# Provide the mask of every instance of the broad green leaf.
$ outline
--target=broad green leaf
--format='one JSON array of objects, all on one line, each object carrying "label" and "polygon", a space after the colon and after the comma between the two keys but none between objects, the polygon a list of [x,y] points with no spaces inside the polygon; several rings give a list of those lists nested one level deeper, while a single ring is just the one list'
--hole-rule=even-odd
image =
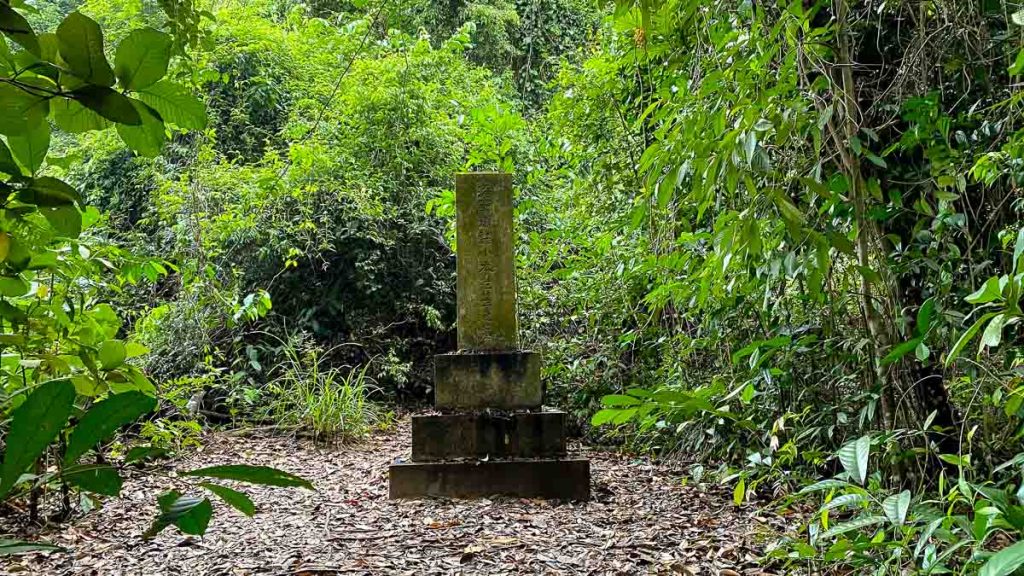
[{"label": "broad green leaf", "polygon": [[875,270],[868,266],[857,266],[858,270],[864,279],[870,283],[878,285],[882,283],[882,279],[879,273]]},{"label": "broad green leaf", "polygon": [[133,391],[113,395],[93,405],[82,417],[68,438],[64,459],[65,466],[70,465],[89,450],[110,436],[121,427],[133,422],[143,415],[155,410],[157,403],[156,399],[141,392]]},{"label": "broad green leaf", "polygon": [[1002,333],[1005,321],[1005,315],[1000,313],[993,317],[986,327],[982,335],[979,351],[987,347],[997,348],[1001,341]]},{"label": "broad green leaf", "polygon": [[77,100],[69,98],[57,98],[51,102],[52,118],[54,122],[60,129],[70,133],[81,133],[89,131],[106,129],[111,125],[110,121],[83,105]]},{"label": "broad green leaf", "polygon": [[29,92],[7,83],[0,83],[0,134],[12,136],[24,135],[37,127],[44,122],[49,110],[47,97]]},{"label": "broad green leaf", "polygon": [[1018,271],[1021,256],[1024,255],[1024,228],[1021,228],[1018,232],[1015,244],[1013,258],[1013,262],[1012,266],[1015,273]]},{"label": "broad green leaf", "polygon": [[59,69],[54,64],[60,63],[59,50],[59,40],[56,34],[51,32],[37,34],[37,38],[40,45],[40,54],[37,55],[41,61],[40,64],[45,64],[58,74],[53,80],[59,79]]},{"label": "broad green leaf", "polygon": [[968,303],[975,304],[982,304],[994,301],[1002,297],[1002,291],[1000,285],[1000,281],[998,277],[994,276],[988,279],[982,287],[965,298]]},{"label": "broad green leaf", "polygon": [[131,149],[143,156],[150,157],[155,157],[160,154],[166,139],[164,124],[153,109],[140,101],[131,100],[142,120],[140,126],[133,126],[118,124],[116,129],[123,142]]},{"label": "broad green leaf", "polygon": [[184,87],[166,80],[162,80],[139,92],[138,98],[158,112],[164,121],[188,130],[201,130],[205,128],[207,123],[207,115],[205,105]]},{"label": "broad green leaf", "polygon": [[990,312],[982,316],[966,331],[962,334],[948,354],[945,361],[945,365],[948,366],[959,356],[963,349],[974,337],[978,332],[983,324],[998,313]]},{"label": "broad green leaf", "polygon": [[173,491],[165,494],[158,498],[158,502],[162,511],[151,527],[142,536],[147,539],[152,538],[165,528],[171,525],[177,526],[184,534],[200,535],[204,534],[208,525],[213,512],[212,505],[208,498],[182,496]]},{"label": "broad green leaf", "polygon": [[98,355],[101,365],[104,370],[111,370],[119,367],[125,362],[127,355],[126,347],[122,341],[110,339],[103,342],[98,349]]},{"label": "broad green leaf", "polygon": [[153,458],[157,458],[167,454],[167,450],[163,448],[148,446],[136,446],[129,450],[125,457],[125,464],[129,464]]},{"label": "broad green leaf", "polygon": [[625,406],[635,406],[641,404],[642,401],[634,397],[626,395],[613,394],[603,396],[601,400],[603,405],[612,407]]},{"label": "broad green leaf", "polygon": [[6,144],[0,139],[0,173],[16,176],[22,175],[22,171],[15,161],[12,153]]},{"label": "broad green leaf", "polygon": [[869,151],[865,151],[865,157],[871,162],[880,168],[887,169],[887,164],[884,159]]},{"label": "broad green leaf", "polygon": [[204,482],[199,485],[218,496],[226,503],[233,507],[247,516],[253,516],[256,510],[253,502],[246,494],[221,485]]},{"label": "broad green leaf", "polygon": [[633,417],[637,415],[638,411],[636,408],[627,408],[616,411],[618,412],[613,419],[611,423],[615,425],[619,425],[624,424],[630,421]]},{"label": "broad green leaf", "polygon": [[44,163],[50,145],[51,133],[49,124],[44,121],[28,132],[19,136],[8,136],[8,143],[15,158],[29,173],[34,175]]},{"label": "broad green leaf", "polygon": [[19,200],[26,203],[49,207],[64,206],[82,202],[82,198],[78,191],[61,180],[52,177],[45,176],[36,179],[25,189],[19,193]]},{"label": "broad green leaf", "polygon": [[11,490],[20,476],[43,452],[58,435],[70,416],[75,398],[75,388],[69,379],[59,379],[46,382],[31,391],[25,401],[12,414],[9,430],[5,439],[6,451],[0,471],[0,500]]},{"label": "broad green leaf", "polygon": [[855,255],[855,248],[852,242],[845,235],[829,231],[826,235],[830,245],[842,253],[848,255]]},{"label": "broad green leaf", "polygon": [[109,496],[118,496],[124,482],[117,471],[109,466],[83,465],[65,471],[62,477],[69,485],[77,487],[84,491]]},{"label": "broad green leaf", "polygon": [[610,422],[617,416],[620,410],[616,409],[602,409],[595,413],[591,419],[591,426],[600,426]]},{"label": "broad green leaf", "polygon": [[869,436],[863,436],[857,440],[846,443],[838,452],[838,456],[841,463],[844,468],[854,480],[863,485],[867,477],[867,470],[869,459],[871,443]]},{"label": "broad green leaf", "polygon": [[928,331],[931,326],[931,322],[935,308],[935,303],[934,298],[929,298],[923,303],[918,312],[916,322],[916,330],[918,335],[923,335]]},{"label": "broad green leaf", "polygon": [[869,501],[867,494],[858,492],[856,493],[848,493],[839,495],[823,505],[816,514],[838,508],[849,506],[858,505]]},{"label": "broad green leaf", "polygon": [[1024,565],[1024,542],[1017,542],[993,555],[980,569],[978,576],[1008,576]]},{"label": "broad green leaf", "polygon": [[0,539],[0,556],[6,556],[43,551],[64,551],[64,549],[48,543],[42,542],[32,542],[7,539]]},{"label": "broad green leaf", "polygon": [[904,490],[898,494],[889,496],[883,501],[882,506],[883,511],[890,522],[896,525],[904,525],[911,501],[911,494],[909,490]]},{"label": "broad green leaf", "polygon": [[0,276],[0,295],[8,297],[17,297],[22,296],[28,293],[30,289],[30,285],[24,279],[17,275],[11,276]]},{"label": "broad green leaf", "polygon": [[814,483],[801,489],[798,493],[802,495],[827,490],[842,488],[860,488],[846,481],[837,479],[826,479]]},{"label": "broad green leaf", "polygon": [[110,88],[115,82],[114,74],[104,54],[103,33],[98,23],[76,11],[67,16],[56,30],[60,55],[74,75],[93,84]]},{"label": "broad green leaf", "polygon": [[1006,400],[1004,407],[1004,413],[1009,417],[1015,417],[1024,404],[1024,388],[1017,388]]},{"label": "broad green leaf", "polygon": [[9,3],[0,3],[0,31],[16,43],[20,45],[29,52],[38,57],[41,55],[41,51],[38,39],[27,20],[9,5]]},{"label": "broad green leaf", "polygon": [[263,466],[239,465],[226,465],[209,467],[185,472],[181,475],[230,480],[262,485],[285,487],[301,487],[313,490],[313,485],[305,479],[271,467]]},{"label": "broad green leaf", "polygon": [[73,205],[68,205],[47,207],[47,206],[40,207],[40,212],[59,236],[74,239],[80,235],[82,230],[82,216],[78,209]]},{"label": "broad green leaf", "polygon": [[904,356],[915,350],[922,340],[921,338],[916,338],[914,339],[900,344],[892,349],[881,361],[882,366],[886,366],[899,360]]},{"label": "broad green leaf", "polygon": [[149,353],[150,351],[147,347],[137,342],[129,341],[125,343],[127,358],[133,358],[143,356]]},{"label": "broad green leaf", "polygon": [[915,349],[915,355],[918,360],[922,362],[926,361],[930,356],[931,352],[929,347],[922,341]]},{"label": "broad green leaf", "polygon": [[803,214],[780,189],[773,194],[773,199],[780,214],[786,222],[793,226],[801,227],[805,224],[806,220]]},{"label": "broad green leaf", "polygon": [[819,537],[819,539],[826,540],[831,538],[848,532],[855,531],[878,524],[885,522],[888,519],[884,516],[868,516],[855,519],[845,523],[837,525],[823,533]]},{"label": "broad green leaf", "polygon": [[746,486],[744,478],[740,478],[739,481],[734,488],[733,495],[733,501],[736,506],[740,506],[744,502],[746,493]]},{"label": "broad green leaf", "polygon": [[938,454],[939,459],[952,465],[960,467],[963,466],[969,466],[970,464],[969,460],[970,456],[969,454],[961,456],[956,454]]},{"label": "broad green leaf", "polygon": [[111,122],[133,126],[138,126],[142,124],[142,119],[130,98],[110,88],[99,86],[88,85],[72,91],[71,96],[84,106]]},{"label": "broad green leaf", "polygon": [[118,46],[115,57],[115,74],[124,88],[135,91],[149,87],[161,79],[166,74],[171,54],[172,38],[167,34],[151,28],[144,28],[132,31]]}]

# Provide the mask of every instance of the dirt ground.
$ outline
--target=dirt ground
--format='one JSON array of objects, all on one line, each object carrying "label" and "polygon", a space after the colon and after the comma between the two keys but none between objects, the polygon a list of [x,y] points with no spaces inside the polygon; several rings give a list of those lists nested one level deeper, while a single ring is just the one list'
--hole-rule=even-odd
[{"label": "dirt ground", "polygon": [[[74,522],[32,530],[11,525],[11,519],[0,520],[0,532],[17,531],[19,537],[44,539],[66,548],[66,552],[38,553],[0,559],[5,574],[58,575],[265,575],[288,576],[348,574],[662,574],[738,576],[773,573],[759,566],[758,557],[786,522],[752,506],[734,507],[727,487],[684,485],[682,467],[577,446],[574,452],[592,459],[593,500],[583,504],[514,499],[390,501],[387,496],[387,466],[397,458],[409,458],[408,419],[355,445],[325,447],[297,438],[237,436],[218,432],[207,437],[202,449],[156,471],[158,476],[130,473],[120,498],[109,499],[103,507]],[[202,538],[183,535],[172,527],[148,542],[140,537],[156,515],[156,495],[173,486],[183,492],[191,483],[175,478],[172,470],[240,461],[275,466],[312,480],[317,491],[244,486],[259,510],[251,519],[215,501],[215,514],[207,534]]]}]

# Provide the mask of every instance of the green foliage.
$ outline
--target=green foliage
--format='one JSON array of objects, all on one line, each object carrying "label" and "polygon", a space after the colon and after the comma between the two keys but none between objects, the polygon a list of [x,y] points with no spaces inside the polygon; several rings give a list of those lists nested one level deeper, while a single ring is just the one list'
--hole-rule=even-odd
[{"label": "green foliage", "polygon": [[[871,474],[867,484],[851,482],[849,476],[856,476],[848,465],[850,446],[866,446],[869,451],[873,440],[865,436],[845,446],[838,455],[846,471],[845,476],[819,482],[802,489],[794,498],[821,499],[822,503],[807,531],[808,541],[788,540],[771,554],[794,564],[805,564],[810,561],[856,570],[879,570],[884,573],[900,570],[907,560],[916,564],[922,573],[949,573],[1010,574],[1020,565],[1019,548],[1016,544],[996,553],[990,550],[992,542],[1006,537],[1019,538],[1024,527],[1024,501],[1014,495],[1012,486],[1003,488],[990,482],[972,482],[973,470],[968,457],[942,454],[942,460],[957,464],[955,481],[950,481],[944,470],[940,475],[937,494],[930,497],[907,490],[889,491],[883,488],[879,474]],[[877,439],[883,453],[890,453],[899,443],[894,435]]]},{"label": "green foliage", "polygon": [[[116,498],[123,483],[119,468],[105,463],[79,464],[80,459],[122,428],[157,409],[156,388],[131,359],[146,353],[145,347],[119,337],[123,323],[106,299],[141,280],[158,281],[168,270],[157,261],[133,256],[88,229],[101,219],[95,208],[87,207],[79,191],[58,177],[71,163],[49,155],[55,139],[49,122],[71,133],[101,130],[115,123],[125,143],[152,157],[160,153],[165,137],[165,120],[184,129],[205,127],[204,105],[185,87],[165,79],[171,56],[172,36],[150,28],[131,33],[117,46],[114,69],[108,63],[103,31],[97,22],[75,10],[61,19],[54,33],[37,34],[17,10],[26,6],[0,5],[3,35],[0,68],[0,132],[5,138],[0,150],[0,192],[4,196],[0,222],[0,343],[5,347],[0,372],[3,411],[8,415],[0,482],[0,498],[18,497],[23,488],[33,494],[30,513],[35,520],[40,490],[53,484]],[[210,517],[201,506],[183,513],[171,503],[160,502],[166,513],[159,520],[202,534]],[[233,468],[234,477],[281,486],[283,478],[302,483],[300,479],[271,468]],[[0,552],[7,554],[29,550],[33,547],[9,541]],[[56,466],[44,466],[41,460],[54,450],[63,451]],[[12,54],[6,37],[24,48]],[[146,454],[129,452],[130,461],[140,461]],[[262,300],[245,306],[267,306]]]},{"label": "green foliage", "polygon": [[21,475],[43,452],[62,430],[72,410],[75,397],[75,387],[65,378],[44,383],[25,399],[23,403],[12,413],[10,430],[6,439],[7,448],[4,455],[0,485],[0,496],[5,496],[15,486]]},{"label": "green foliage", "polygon": [[298,487],[313,489],[312,484],[299,477],[270,467],[245,465],[222,465],[193,470],[184,473],[182,475],[229,480],[280,487]]},{"label": "green foliage", "polygon": [[[563,68],[543,117],[527,128],[529,176],[520,188],[520,290],[526,339],[545,354],[549,396],[598,428],[595,434],[641,449],[728,462],[719,475],[740,503],[755,495],[782,498],[841,470],[845,493],[830,525],[812,524],[817,540],[788,550],[815,568],[881,573],[977,571],[989,555],[1020,537],[1014,528],[983,535],[953,529],[971,523],[996,492],[1010,496],[1002,510],[1012,518],[1019,478],[995,469],[1019,453],[1022,434],[1019,364],[1019,216],[1019,94],[1011,74],[1021,47],[1008,4],[980,2],[936,2],[920,13],[915,3],[766,3],[671,0],[655,3],[619,2],[582,65]],[[970,461],[972,483],[993,493],[955,502],[938,479]],[[949,512],[937,538],[916,510],[921,502]],[[988,30],[984,48],[1002,56],[986,65],[966,55],[979,47],[966,30]],[[919,53],[924,38],[934,33],[945,39]],[[909,17],[916,24],[912,38],[897,32]],[[958,20],[958,31],[946,30],[939,13]]]},{"label": "green foliage", "polygon": [[[1022,135],[1018,76],[1024,67],[1018,6],[1007,2],[749,2],[733,0],[619,1],[606,12],[573,0],[449,3],[225,2],[204,14],[191,2],[161,2],[162,11],[92,0],[65,18],[49,6],[25,17],[0,5],[10,43],[0,55],[0,166],[9,200],[0,220],[0,308],[4,387],[12,415],[49,381],[69,381],[76,391],[70,414],[54,413],[73,461],[137,415],[154,377],[166,394],[158,416],[142,424],[136,459],[150,448],[180,449],[197,441],[201,420],[264,421],[322,437],[358,437],[385,420],[380,401],[429,397],[432,354],[454,347],[454,172],[500,169],[515,174],[519,307],[524,345],[544,353],[548,401],[568,409],[581,432],[635,449],[722,463],[714,477],[730,486],[736,506],[767,497],[816,511],[771,557],[786,568],[884,573],[1010,573],[1019,569],[1024,388],[1020,342]],[[172,525],[190,533],[204,531],[218,502],[250,515],[256,504],[232,488],[203,481],[196,494],[168,493],[151,534]],[[62,479],[93,490],[116,493],[115,468],[69,462]],[[124,415],[103,426],[83,426],[99,408]],[[23,473],[40,454],[33,450],[10,460]],[[43,452],[58,436],[38,437]],[[711,477],[696,463],[690,477]]]}]

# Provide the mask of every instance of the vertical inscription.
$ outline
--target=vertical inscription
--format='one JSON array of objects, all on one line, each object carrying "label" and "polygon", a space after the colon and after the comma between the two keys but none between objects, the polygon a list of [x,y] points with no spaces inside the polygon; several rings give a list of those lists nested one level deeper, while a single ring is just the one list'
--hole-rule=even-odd
[{"label": "vertical inscription", "polygon": [[495,274],[494,257],[494,238],[493,229],[495,225],[495,180],[485,179],[477,182],[477,186],[474,200],[477,213],[477,227],[474,241],[477,247],[476,272],[478,279],[478,306],[479,310],[477,331],[482,334],[487,335],[493,334],[495,326],[493,315],[488,313],[494,306],[494,278]]},{"label": "vertical inscription", "polygon": [[458,296],[458,324],[459,348],[465,350],[512,350],[518,348],[514,260],[512,246],[512,192],[510,175],[497,173],[472,173],[456,175]]}]

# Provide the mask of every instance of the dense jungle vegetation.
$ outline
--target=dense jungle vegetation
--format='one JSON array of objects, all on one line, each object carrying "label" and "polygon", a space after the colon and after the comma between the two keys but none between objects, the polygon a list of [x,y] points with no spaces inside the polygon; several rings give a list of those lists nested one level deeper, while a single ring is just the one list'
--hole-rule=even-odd
[{"label": "dense jungle vegetation", "polygon": [[[568,410],[578,434],[629,449],[690,460],[689,478],[727,483],[736,501],[811,510],[800,533],[781,536],[766,561],[790,569],[886,574],[1016,574],[1024,564],[1024,351],[1020,334],[1024,288],[1024,91],[1024,5],[1008,0],[624,0],[601,4],[579,0],[127,0],[0,0],[0,348],[0,390],[5,448],[0,480],[4,514],[73,516],[120,492],[119,468],[195,447],[204,426],[270,426],[327,440],[356,437],[390,423],[397,406],[415,406],[430,399],[431,356],[455,348],[454,173],[500,169],[514,174],[520,319],[523,340],[544,355],[549,404]],[[223,467],[194,471],[198,488],[247,513],[253,509],[246,495],[199,477],[301,487],[305,480],[271,468]],[[154,526],[202,534],[213,512],[210,498],[168,492]],[[0,555],[43,546],[3,540]]]}]

